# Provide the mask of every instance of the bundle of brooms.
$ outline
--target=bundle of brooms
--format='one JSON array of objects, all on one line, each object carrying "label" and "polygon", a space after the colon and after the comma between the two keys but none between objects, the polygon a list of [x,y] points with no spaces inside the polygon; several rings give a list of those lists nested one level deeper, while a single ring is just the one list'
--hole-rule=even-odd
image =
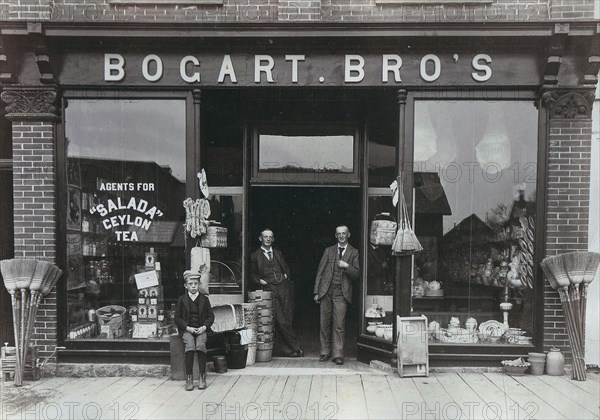
[{"label": "bundle of brooms", "polygon": [[26,357],[32,331],[39,306],[43,297],[49,294],[62,274],[62,270],[48,262],[34,259],[16,258],[0,261],[0,270],[5,286],[11,297],[12,304],[16,362],[14,378],[14,383],[17,387],[22,385]]},{"label": "bundle of brooms", "polygon": [[600,263],[600,253],[585,251],[578,251],[545,258],[541,264],[542,268],[552,287],[559,292],[565,316],[567,331],[573,355],[573,379],[581,381],[586,380],[585,363],[583,351],[584,346],[587,293],[588,286],[594,279]]}]

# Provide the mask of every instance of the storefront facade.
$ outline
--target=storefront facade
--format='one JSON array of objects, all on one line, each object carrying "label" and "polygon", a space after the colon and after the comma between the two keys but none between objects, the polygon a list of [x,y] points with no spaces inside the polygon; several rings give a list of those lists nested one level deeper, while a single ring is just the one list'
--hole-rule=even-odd
[{"label": "storefront facade", "polygon": [[[462,7],[475,13],[471,22],[453,22],[447,17],[424,23],[384,17],[389,23],[327,21],[323,3],[316,10],[323,21],[309,24],[310,15],[285,24],[266,17],[273,6],[257,8],[259,24],[226,21],[227,5],[193,9],[199,17],[212,8],[223,11],[222,22],[180,25],[168,19],[174,6],[157,6],[154,11],[166,10],[159,23],[110,22],[9,21],[2,27],[2,98],[12,138],[14,255],[47,258],[66,268],[66,276],[44,305],[34,338],[49,356],[58,345],[57,362],[169,364],[170,311],[182,289],[182,273],[190,264],[189,250],[200,242],[184,232],[184,200],[200,198],[197,175],[204,168],[209,183],[211,219],[227,229],[226,242],[211,249],[211,303],[242,303],[250,289],[249,259],[262,229],[270,227],[293,272],[297,325],[308,350],[317,348],[318,307],[311,301],[314,276],[323,248],[333,243],[335,226],[345,223],[352,233],[350,243],[361,252],[361,276],[347,322],[348,353],[362,361],[379,360],[394,364],[395,344],[375,333],[372,322],[390,323],[396,332],[396,316],[428,316],[430,364],[463,366],[497,364],[498,360],[556,346],[569,350],[558,295],[546,285],[538,262],[546,255],[587,248],[592,107],[600,60],[599,23],[560,15],[551,3],[536,6],[535,22],[492,23],[474,3]],[[371,240],[371,224],[385,213],[398,217],[389,186],[400,173],[417,236],[425,250],[413,257],[392,257],[390,246]],[[113,305],[125,307],[129,321],[116,330],[100,328],[90,312]],[[135,276],[149,267],[160,268],[160,285],[154,296],[138,296]],[[506,325],[520,330],[524,338],[497,337]],[[100,10],[149,11],[147,7],[112,5]],[[407,10],[405,5],[378,6],[373,10]],[[373,319],[371,306],[386,313],[382,320]],[[542,17],[552,11],[557,22]]]}]

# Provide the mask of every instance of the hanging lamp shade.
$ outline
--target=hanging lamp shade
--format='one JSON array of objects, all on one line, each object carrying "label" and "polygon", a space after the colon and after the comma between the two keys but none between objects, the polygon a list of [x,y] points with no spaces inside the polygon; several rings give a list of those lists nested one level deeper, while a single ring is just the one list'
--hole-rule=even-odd
[{"label": "hanging lamp shade", "polygon": [[493,174],[509,167],[511,163],[511,144],[506,131],[506,126],[504,122],[504,112],[494,114],[490,113],[490,118],[487,129],[484,133],[480,142],[476,147],[476,157],[480,166],[490,173]]}]

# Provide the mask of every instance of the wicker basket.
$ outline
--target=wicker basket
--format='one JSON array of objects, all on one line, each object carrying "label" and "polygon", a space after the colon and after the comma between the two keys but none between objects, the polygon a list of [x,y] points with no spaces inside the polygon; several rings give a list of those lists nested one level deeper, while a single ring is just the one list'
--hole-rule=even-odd
[{"label": "wicker basket", "polygon": [[238,304],[227,304],[225,305],[213,307],[214,318],[214,322],[211,328],[214,332],[222,332],[244,328],[244,315],[243,308]]},{"label": "wicker basket", "polygon": [[391,217],[389,213],[379,213],[375,218],[371,224],[370,233],[370,242],[374,245],[382,245],[391,246],[394,241],[397,229],[397,222]]},{"label": "wicker basket", "polygon": [[218,226],[208,226],[206,234],[202,235],[200,239],[200,246],[207,248],[227,248],[227,228]]}]

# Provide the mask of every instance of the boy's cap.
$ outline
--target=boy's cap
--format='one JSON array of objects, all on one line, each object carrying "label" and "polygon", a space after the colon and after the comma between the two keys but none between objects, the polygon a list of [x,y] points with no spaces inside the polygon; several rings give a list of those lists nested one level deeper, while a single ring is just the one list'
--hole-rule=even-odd
[{"label": "boy's cap", "polygon": [[186,281],[189,279],[199,279],[201,276],[199,272],[190,270],[188,270],[183,273],[184,280]]}]

